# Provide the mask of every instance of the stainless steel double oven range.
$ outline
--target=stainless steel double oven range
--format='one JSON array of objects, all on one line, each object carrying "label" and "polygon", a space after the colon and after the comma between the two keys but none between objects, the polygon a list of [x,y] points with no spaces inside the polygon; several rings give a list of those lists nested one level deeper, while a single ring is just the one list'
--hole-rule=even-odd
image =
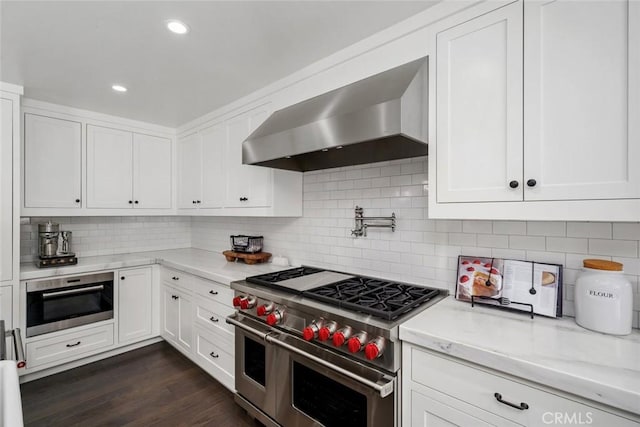
[{"label": "stainless steel double oven range", "polygon": [[445,297],[446,291],[361,276],[357,276],[309,267],[300,267],[279,272],[255,276],[230,284],[235,291],[234,305],[238,310],[226,320],[235,326],[236,365],[235,370],[236,402],[266,426],[318,426],[385,427],[397,425],[399,415],[398,380],[401,358],[401,348],[398,338],[399,324]]}]

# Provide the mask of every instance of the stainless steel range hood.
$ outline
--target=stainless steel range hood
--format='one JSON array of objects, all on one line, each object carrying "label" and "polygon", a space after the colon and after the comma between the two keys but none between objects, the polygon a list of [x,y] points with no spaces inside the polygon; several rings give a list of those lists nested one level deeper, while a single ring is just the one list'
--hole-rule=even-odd
[{"label": "stainless steel range hood", "polygon": [[427,62],[425,57],[359,81],[275,112],[243,142],[243,163],[296,171],[308,171],[427,155],[426,132],[427,108]]}]

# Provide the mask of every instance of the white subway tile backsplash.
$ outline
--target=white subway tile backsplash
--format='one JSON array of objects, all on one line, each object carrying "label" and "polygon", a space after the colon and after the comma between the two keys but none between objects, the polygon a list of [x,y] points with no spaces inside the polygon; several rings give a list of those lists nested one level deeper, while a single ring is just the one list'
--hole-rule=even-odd
[{"label": "white subway tile backsplash", "polygon": [[536,236],[566,236],[566,226],[565,222],[541,221],[528,221],[527,224],[527,235]]},{"label": "white subway tile backsplash", "polygon": [[[82,256],[188,247],[193,247],[217,251],[228,249],[230,234],[256,234],[265,236],[265,250],[288,257],[292,263],[314,265],[397,280],[424,284],[454,291],[457,257],[461,254],[559,263],[565,265],[565,315],[573,315],[573,285],[585,258],[613,259],[624,264],[625,272],[635,286],[637,299],[640,277],[640,223],[622,223],[428,220],[427,206],[428,195],[425,189],[427,166],[426,157],[310,172],[303,174],[303,199],[304,217],[298,218],[200,217],[76,217],[54,218],[63,228],[74,231],[74,249]],[[363,207],[365,216],[387,216],[395,212],[398,219],[395,233],[388,229],[369,229],[367,237],[354,238],[351,234],[354,224],[354,209],[356,205]],[[37,222],[46,218],[33,218],[32,224],[21,225],[21,259],[30,260],[37,251]],[[635,313],[636,327],[640,313]]]},{"label": "white subway tile backsplash", "polygon": [[619,240],[597,239],[589,239],[589,253],[597,255],[608,255],[626,257],[638,257],[638,240]]}]

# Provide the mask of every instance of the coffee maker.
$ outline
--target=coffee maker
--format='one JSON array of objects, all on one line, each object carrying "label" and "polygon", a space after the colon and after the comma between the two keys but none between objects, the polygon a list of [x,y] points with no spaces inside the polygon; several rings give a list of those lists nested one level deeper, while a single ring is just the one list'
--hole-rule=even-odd
[{"label": "coffee maker", "polygon": [[71,250],[71,231],[59,231],[59,224],[50,221],[38,225],[38,257],[35,261],[37,267],[49,267],[69,265],[73,265],[77,264],[77,259],[75,255]]}]

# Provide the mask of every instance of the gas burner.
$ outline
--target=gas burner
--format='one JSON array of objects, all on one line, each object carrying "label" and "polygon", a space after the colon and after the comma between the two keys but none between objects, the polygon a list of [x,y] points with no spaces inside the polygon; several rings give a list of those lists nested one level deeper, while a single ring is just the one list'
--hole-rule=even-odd
[{"label": "gas burner", "polygon": [[303,266],[298,268],[290,269],[272,273],[269,273],[257,276],[254,276],[247,278],[247,281],[259,284],[270,284],[280,282],[287,280],[309,275],[317,273],[324,271],[324,270],[316,268]]},{"label": "gas burner", "polygon": [[405,284],[363,277],[351,279],[314,289],[304,292],[304,296],[337,305],[342,308],[349,309],[368,314],[388,320],[392,320],[405,313],[410,311],[439,294],[438,290]]}]

